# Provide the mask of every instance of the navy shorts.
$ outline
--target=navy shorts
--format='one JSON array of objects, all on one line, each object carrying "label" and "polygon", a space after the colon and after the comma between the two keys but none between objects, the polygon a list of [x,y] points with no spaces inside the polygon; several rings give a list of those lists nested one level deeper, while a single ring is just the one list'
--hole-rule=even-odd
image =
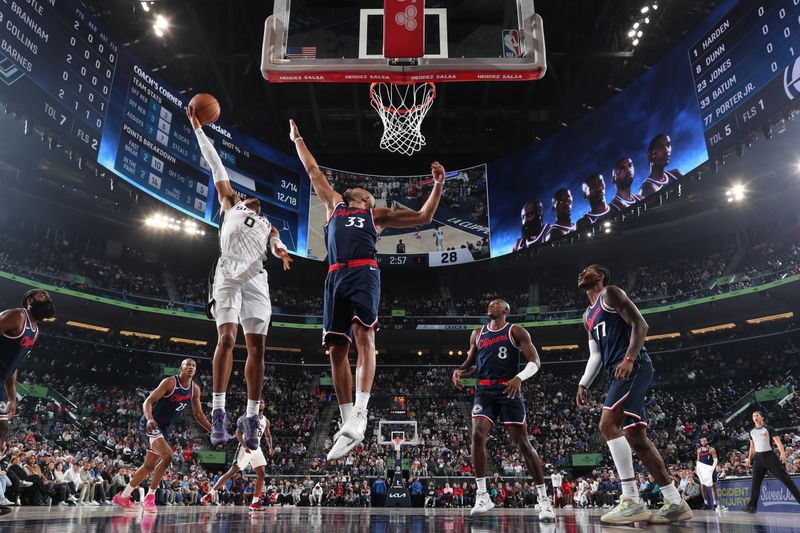
[{"label": "navy shorts", "polygon": [[649,358],[637,360],[628,379],[624,381],[619,381],[614,378],[612,373],[609,378],[610,383],[604,404],[603,411],[610,411],[621,408],[626,416],[622,425],[624,430],[639,425],[646,427],[645,399],[652,382],[654,372],[652,363]]},{"label": "navy shorts", "polygon": [[342,344],[346,342],[352,342],[352,324],[356,321],[369,328],[377,327],[380,295],[380,270],[376,267],[370,265],[336,270],[328,273],[325,283],[324,292],[323,331],[323,344]]},{"label": "navy shorts", "polygon": [[494,424],[501,421],[504,425],[524,425],[526,416],[525,409],[524,400],[520,392],[516,397],[510,400],[504,392],[505,385],[493,385],[491,386],[478,388],[473,404],[472,413],[472,418],[485,418],[490,420]]},{"label": "navy shorts", "polygon": [[4,386],[0,386],[0,421],[9,421],[8,412],[8,398],[6,394]]},{"label": "navy shorts", "polygon": [[152,442],[159,437],[163,437],[168,444],[171,436],[168,427],[159,426],[159,428],[153,433],[148,432],[146,428],[147,424],[146,418],[143,415],[140,419],[138,426],[138,430],[141,438],[147,450],[151,449]]}]

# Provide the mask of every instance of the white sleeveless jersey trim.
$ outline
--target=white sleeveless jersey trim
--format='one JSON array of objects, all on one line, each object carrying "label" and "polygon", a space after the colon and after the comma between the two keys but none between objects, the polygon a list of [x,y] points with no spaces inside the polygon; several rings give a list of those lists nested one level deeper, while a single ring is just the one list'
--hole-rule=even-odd
[{"label": "white sleeveless jersey trim", "polygon": [[523,242],[522,237],[518,238],[514,246],[513,251],[515,251],[529,247],[539,242],[541,242],[544,237],[550,230],[551,226],[548,224],[543,224],[543,225],[538,235],[532,239],[526,239],[523,247]]},{"label": "white sleeveless jersey trim", "polygon": [[631,206],[640,201],[642,200],[635,195],[631,195],[635,198],[631,201],[628,201],[624,199],[618,195],[615,195],[611,202],[613,203],[615,200],[619,202],[622,206],[626,208]]},{"label": "white sleeveless jersey trim", "polygon": [[263,270],[263,265],[268,247],[269,238],[272,226],[267,217],[257,214],[245,206],[243,202],[239,202],[224,213],[224,217],[220,229],[220,247],[221,251],[219,267],[226,278],[231,279],[254,276]]},{"label": "white sleeveless jersey trim", "polygon": [[610,214],[609,213],[611,209],[610,205],[607,205],[606,209],[601,213],[595,213],[587,212],[585,216],[586,216],[591,220],[591,224],[595,222],[600,218],[608,214]]}]

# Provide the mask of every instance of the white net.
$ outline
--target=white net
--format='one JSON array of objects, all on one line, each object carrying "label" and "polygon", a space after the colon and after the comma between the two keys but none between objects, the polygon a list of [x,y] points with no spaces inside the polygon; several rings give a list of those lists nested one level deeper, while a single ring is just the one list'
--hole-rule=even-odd
[{"label": "white net", "polygon": [[380,143],[380,148],[393,152],[408,155],[412,155],[426,145],[425,138],[421,131],[421,124],[429,110],[436,95],[434,83],[428,82],[424,83],[396,84],[385,82],[371,83],[370,90],[371,104],[381,118],[384,127],[384,131]]}]

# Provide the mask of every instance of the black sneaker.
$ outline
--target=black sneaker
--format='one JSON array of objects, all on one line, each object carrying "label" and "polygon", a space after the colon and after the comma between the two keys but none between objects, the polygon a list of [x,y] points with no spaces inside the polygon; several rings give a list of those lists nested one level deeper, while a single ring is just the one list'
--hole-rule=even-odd
[{"label": "black sneaker", "polygon": [[752,514],[754,514],[757,512],[756,508],[752,507],[749,505],[745,505],[742,509],[742,511]]}]

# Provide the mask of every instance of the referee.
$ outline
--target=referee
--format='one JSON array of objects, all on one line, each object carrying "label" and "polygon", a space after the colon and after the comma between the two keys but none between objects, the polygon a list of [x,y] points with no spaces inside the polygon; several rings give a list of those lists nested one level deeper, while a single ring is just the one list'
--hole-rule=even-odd
[{"label": "referee", "polygon": [[[755,427],[750,432],[750,446],[746,463],[748,467],[752,462],[753,468],[753,476],[750,501],[742,510],[749,513],[756,513],[761,485],[767,472],[772,474],[785,485],[792,494],[797,502],[800,503],[800,491],[790,477],[782,463],[786,462],[786,454],[780,439],[771,429],[764,425],[763,414],[759,411],[754,411],[752,417]],[[778,447],[780,454],[780,459],[773,451],[771,441]]]}]

